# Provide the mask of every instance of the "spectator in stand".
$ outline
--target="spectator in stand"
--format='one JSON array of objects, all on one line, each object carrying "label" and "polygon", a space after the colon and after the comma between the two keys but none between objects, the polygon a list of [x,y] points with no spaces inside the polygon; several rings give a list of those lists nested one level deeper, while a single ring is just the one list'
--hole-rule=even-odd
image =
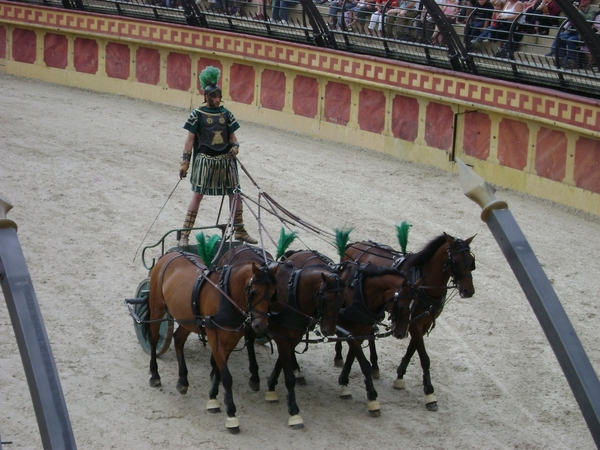
[{"label": "spectator in stand", "polygon": [[257,0],[257,14],[254,16],[254,20],[259,20],[263,21],[266,20],[265,14],[266,8],[266,6],[270,6],[271,4],[271,0]]},{"label": "spectator in stand", "polygon": [[419,14],[418,6],[419,2],[415,0],[404,0],[406,1],[401,1],[399,7],[388,11],[385,23],[385,31],[387,37],[393,37],[397,39],[410,39],[414,37],[412,26],[412,22]]},{"label": "spectator in stand", "polygon": [[[558,41],[558,58],[562,60],[563,67],[568,68],[573,68],[577,67],[577,57],[578,51],[577,49],[580,44],[581,39],[577,31],[572,25],[570,21],[568,21],[563,28],[563,32],[559,35],[558,39],[554,39],[550,52],[545,56],[552,57],[556,56],[556,44]],[[590,0],[580,0],[579,5],[576,7],[583,16],[586,21],[590,22],[594,20],[596,12],[590,7]]]},{"label": "spectator in stand", "polygon": [[558,26],[559,22],[558,16],[561,14],[561,10],[557,3],[553,0],[536,0],[532,6],[528,4],[523,5],[527,14],[525,19],[526,23],[534,26],[533,31],[534,34],[549,35],[549,28]]},{"label": "spectator in stand", "polygon": [[[523,4],[518,0],[507,0],[501,13],[497,15],[498,25],[497,23],[496,38],[506,41],[499,44],[498,50],[495,56],[498,57],[502,57],[506,58],[510,55],[510,51],[516,50],[515,36],[511,41],[509,33],[514,22],[523,11]],[[523,37],[520,34],[519,37]]]},{"label": "spectator in stand", "polygon": [[359,24],[361,29],[360,31],[364,31],[364,26],[366,22],[370,15],[376,11],[376,0],[363,0],[358,3],[356,7],[349,10],[350,16],[351,21],[349,27],[352,30],[358,30]]},{"label": "spectator in stand", "polygon": [[491,25],[484,30],[478,37],[471,42],[472,47],[476,48],[482,43],[486,43],[492,41],[496,39],[496,32],[498,29],[499,22],[498,21],[498,17],[505,6],[506,2],[505,0],[493,0],[493,4],[495,11],[492,17]]},{"label": "spectator in stand", "polygon": [[[459,7],[458,0],[445,0],[445,3],[439,4],[440,8],[450,23],[455,23],[459,18]],[[443,35],[441,35],[439,28],[435,26],[430,42],[435,45],[443,45]],[[432,20],[429,16],[427,20]]]},{"label": "spectator in stand", "polygon": [[477,5],[477,0],[464,0],[461,4],[462,6],[459,11],[459,16],[457,22],[461,24],[466,24],[467,20],[469,16]]},{"label": "spectator in stand", "polygon": [[[386,2],[385,0],[376,0],[375,10],[371,16],[370,21],[368,28],[369,30],[369,34],[373,35],[380,36],[380,32],[383,28],[383,9]],[[389,4],[388,9],[392,9],[398,7],[398,0],[392,0]]]},{"label": "spectator in stand", "polygon": [[[588,56],[588,64],[591,69],[592,64],[593,65],[598,65],[598,62],[594,60],[593,56],[590,53],[589,48],[585,45],[583,45],[581,51],[587,54]],[[595,13],[596,17],[595,16],[593,27],[594,31],[599,37],[600,39],[600,10]]]},{"label": "spectator in stand", "polygon": [[486,28],[490,26],[491,20],[494,12],[494,8],[490,0],[477,0],[477,8],[473,11],[469,17],[471,21],[470,25],[469,36],[470,37],[469,42],[478,37]]},{"label": "spectator in stand", "polygon": [[[344,6],[344,0],[333,0],[329,5],[329,12],[328,14],[329,18],[328,22],[330,28],[334,29],[341,26],[341,20],[344,20],[346,12],[357,6],[357,3],[352,0],[347,0]],[[338,19],[338,14],[342,13],[340,17]],[[344,11],[341,9],[344,8]]]},{"label": "spectator in stand", "polygon": [[272,22],[280,22],[287,25],[288,23],[289,13],[290,9],[299,3],[299,0],[272,0],[272,16],[270,20]]}]

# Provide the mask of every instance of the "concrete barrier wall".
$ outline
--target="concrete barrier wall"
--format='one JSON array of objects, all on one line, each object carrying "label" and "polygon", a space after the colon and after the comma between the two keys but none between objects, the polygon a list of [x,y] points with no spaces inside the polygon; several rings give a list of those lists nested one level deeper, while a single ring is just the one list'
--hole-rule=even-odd
[{"label": "concrete barrier wall", "polygon": [[221,32],[0,1],[0,72],[188,108],[201,104],[198,75],[205,66],[212,65],[221,68],[224,99],[240,119],[363,147],[451,171],[456,169],[452,161],[456,156],[472,166],[487,181],[600,215],[600,102],[556,92],[381,59]]}]

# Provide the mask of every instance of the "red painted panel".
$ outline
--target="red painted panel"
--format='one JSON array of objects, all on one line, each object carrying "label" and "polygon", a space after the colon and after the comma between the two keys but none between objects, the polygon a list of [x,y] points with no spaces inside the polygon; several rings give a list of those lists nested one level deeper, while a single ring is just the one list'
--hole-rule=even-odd
[{"label": "red painted panel", "polygon": [[537,138],[535,164],[535,168],[537,175],[557,181],[562,181],[566,175],[567,138],[564,132],[545,128],[541,128],[538,133]]},{"label": "red painted panel", "polygon": [[487,160],[490,153],[491,131],[491,120],[487,114],[476,111],[465,112],[463,144],[465,154],[482,160]]},{"label": "red painted panel", "polygon": [[504,118],[499,124],[498,141],[498,159],[500,164],[509,167],[520,170],[524,169],[527,163],[528,148],[529,130],[527,124],[513,120]]},{"label": "red painted panel", "polygon": [[394,97],[392,104],[392,132],[394,137],[411,142],[415,141],[418,135],[419,104],[416,98],[408,97],[398,95]]},{"label": "red painted panel", "polygon": [[[221,61],[210,59],[205,58],[201,58],[198,63],[198,72],[197,70],[198,76],[196,82],[196,87],[198,92],[202,92],[201,85],[199,79],[200,74],[206,67],[210,66],[218,68],[221,72],[221,76],[223,72]],[[223,90],[223,81],[221,77],[218,84]]]},{"label": "red painted panel", "polygon": [[577,187],[600,194],[600,140],[597,140],[581,137],[576,141],[574,164],[574,180]]},{"label": "red painted panel", "polygon": [[453,142],[454,126],[454,114],[451,107],[452,106],[431,102],[426,106],[425,137],[425,142],[431,147],[447,151],[451,150]]},{"label": "red painted panel", "polygon": [[108,43],[106,47],[106,72],[108,77],[126,80],[130,75],[130,49],[127,45],[116,43]]},{"label": "red painted panel", "polygon": [[256,75],[253,66],[238,64],[233,64],[230,71],[230,90],[231,100],[246,104],[251,104],[254,100],[254,88]]},{"label": "red painted panel", "polygon": [[17,28],[15,28],[13,32],[12,53],[13,59],[18,62],[29,63],[31,64],[35,62],[36,58],[36,35],[34,31]]},{"label": "red painted panel", "polygon": [[363,130],[380,134],[384,130],[386,109],[386,99],[384,94],[380,91],[365,88],[361,90],[359,95],[358,118],[359,127]]},{"label": "red painted panel", "polygon": [[166,80],[169,88],[184,91],[189,91],[191,84],[191,58],[186,54],[172,52],[167,55],[167,65]]},{"label": "red painted panel", "polygon": [[318,99],[319,85],[317,79],[305,76],[299,75],[294,78],[294,83],[292,101],[292,107],[295,114],[298,115],[310,118],[316,118],[318,113]]},{"label": "red painted panel", "polygon": [[139,82],[152,85],[158,85],[160,78],[160,55],[158,50],[144,47],[138,47],[136,54],[136,78]]},{"label": "red painted panel", "polygon": [[351,91],[349,85],[335,82],[328,82],[325,88],[324,111],[324,118],[327,122],[336,123],[342,125],[346,125],[349,121],[350,117],[351,95]]},{"label": "red painted panel", "polygon": [[286,85],[286,77],[284,72],[267,69],[263,71],[261,78],[261,88],[260,101],[262,106],[269,109],[280,111],[282,111],[285,103]]},{"label": "red painted panel", "polygon": [[74,66],[77,72],[92,74],[96,74],[98,70],[98,43],[94,40],[83,38],[76,38],[74,42]]},{"label": "red painted panel", "polygon": [[66,36],[51,33],[47,33],[44,37],[44,61],[46,66],[63,69],[67,67],[68,61],[68,41]]},{"label": "red painted panel", "polygon": [[7,33],[6,28],[2,26],[0,26],[0,59],[5,59],[6,57],[6,51]]}]

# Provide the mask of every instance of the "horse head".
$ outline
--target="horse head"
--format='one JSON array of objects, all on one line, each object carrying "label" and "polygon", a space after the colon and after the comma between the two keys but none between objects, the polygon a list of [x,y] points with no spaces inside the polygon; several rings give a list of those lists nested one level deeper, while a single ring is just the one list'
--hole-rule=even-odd
[{"label": "horse head", "polygon": [[409,328],[414,319],[413,317],[417,304],[418,289],[423,282],[423,278],[419,278],[414,284],[405,279],[399,288],[396,294],[393,308],[391,313],[392,331],[394,338],[401,339],[407,337]]},{"label": "horse head", "polygon": [[447,250],[447,260],[445,269],[449,270],[453,282],[456,286],[461,298],[470,298],[475,294],[475,289],[473,285],[472,272],[475,268],[475,258],[470,249],[470,244],[475,235],[465,240],[458,239],[446,234],[446,241],[448,245]]},{"label": "horse head", "polygon": [[321,273],[322,282],[317,293],[318,303],[318,308],[320,319],[320,325],[321,331],[324,336],[332,336],[336,331],[337,322],[343,298],[343,294],[346,286],[344,282],[337,273],[331,273],[329,274]]},{"label": "horse head", "polygon": [[251,318],[251,327],[257,333],[263,332],[267,329],[268,323],[269,310],[271,302],[275,300],[276,292],[276,281],[275,276],[278,270],[279,265],[277,263],[265,264],[259,267],[255,262],[252,262],[252,268],[253,276],[248,284],[247,298],[249,311]]}]

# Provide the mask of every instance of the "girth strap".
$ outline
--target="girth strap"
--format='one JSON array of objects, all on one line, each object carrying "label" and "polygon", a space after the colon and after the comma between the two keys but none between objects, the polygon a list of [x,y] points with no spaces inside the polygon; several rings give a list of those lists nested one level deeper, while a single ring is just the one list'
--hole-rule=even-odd
[{"label": "girth strap", "polygon": [[271,315],[269,320],[279,325],[293,330],[304,331],[311,325],[312,318],[299,312],[297,297],[297,293],[299,280],[302,269],[293,267],[288,282],[288,294],[286,300],[286,306],[281,312],[275,312],[271,311]]},{"label": "girth strap", "polygon": [[229,296],[228,287],[228,283],[231,271],[231,266],[224,266],[218,269],[221,273],[219,281],[219,287],[222,292],[220,296],[219,307],[217,313],[213,316],[202,316],[200,309],[200,293],[206,279],[212,271],[206,270],[197,278],[192,291],[192,310],[194,314],[196,326],[210,328],[217,327],[221,328],[225,327],[237,329],[241,328],[244,323],[245,319],[244,315],[239,312],[228,299],[225,295]]}]

